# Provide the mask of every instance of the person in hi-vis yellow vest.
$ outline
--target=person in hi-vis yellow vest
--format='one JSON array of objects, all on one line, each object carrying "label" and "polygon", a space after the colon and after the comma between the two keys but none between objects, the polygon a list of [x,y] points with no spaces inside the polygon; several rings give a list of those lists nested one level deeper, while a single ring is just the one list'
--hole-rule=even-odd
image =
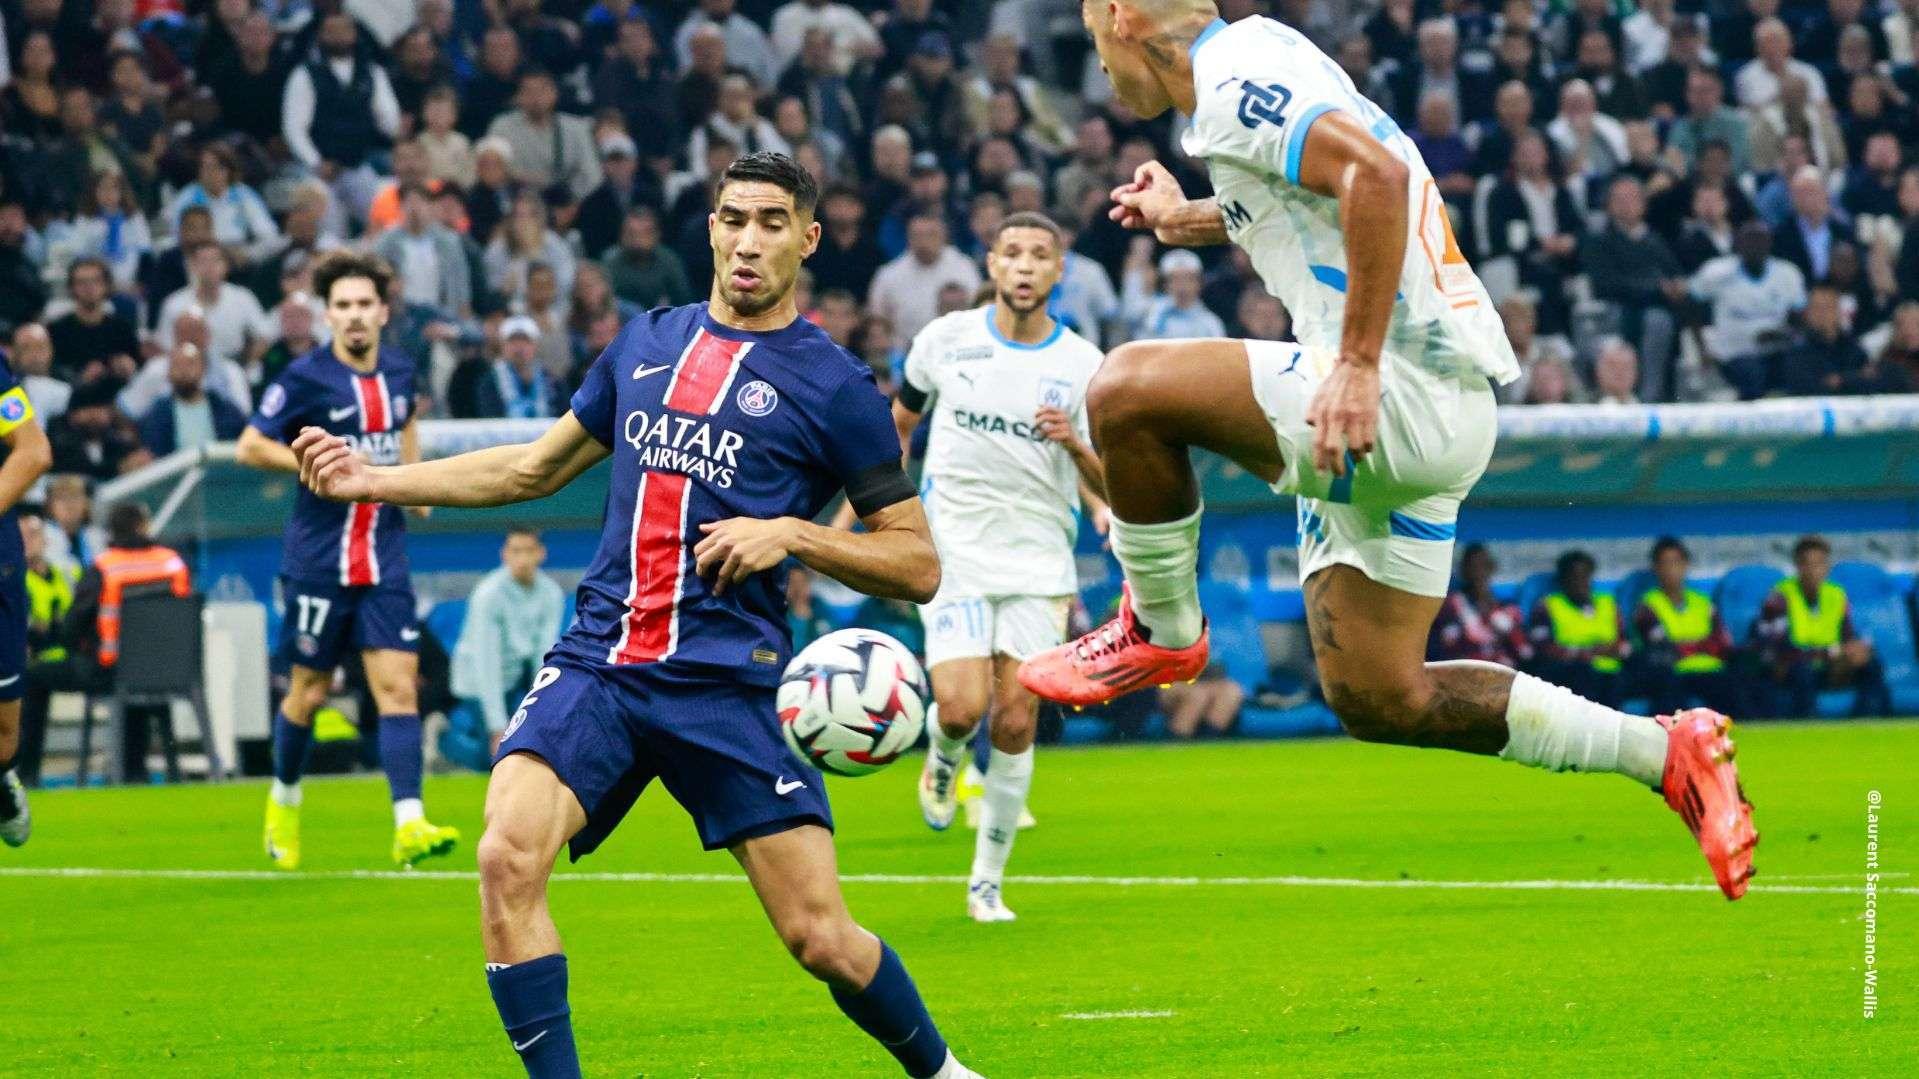
[{"label": "person in hi-vis yellow vest", "polygon": [[1821,689],[1857,687],[1853,710],[1854,715],[1884,715],[1891,709],[1882,666],[1870,641],[1858,635],[1853,622],[1849,598],[1842,587],[1828,580],[1831,564],[1831,547],[1824,538],[1811,534],[1798,540],[1793,552],[1795,576],[1781,582],[1767,597],[1753,627],[1753,640],[1768,673],[1773,704],[1771,714],[1797,717],[1812,715]]},{"label": "person in hi-vis yellow vest", "polygon": [[1709,707],[1733,715],[1746,715],[1743,677],[1732,667],[1733,643],[1714,602],[1705,593],[1689,587],[1690,551],[1678,538],[1663,535],[1652,546],[1650,561],[1657,584],[1636,598],[1631,624],[1638,644],[1638,673],[1655,713],[1672,714],[1686,707],[1695,696]]},{"label": "person in hi-vis yellow vest", "polygon": [[1564,552],[1556,562],[1556,590],[1539,601],[1529,616],[1529,632],[1535,651],[1533,670],[1539,677],[1559,684],[1587,698],[1615,708],[1621,700],[1623,667],[1632,650],[1615,599],[1610,593],[1595,593],[1592,587],[1596,564],[1592,556],[1581,549]]}]

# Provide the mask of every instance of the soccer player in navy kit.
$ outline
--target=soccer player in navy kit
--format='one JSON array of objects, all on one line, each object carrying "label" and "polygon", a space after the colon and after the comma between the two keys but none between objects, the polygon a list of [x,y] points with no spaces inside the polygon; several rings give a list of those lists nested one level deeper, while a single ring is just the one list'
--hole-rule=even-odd
[{"label": "soccer player in navy kit", "polygon": [[[709,227],[716,271],[709,302],[651,312],[631,322],[590,369],[566,413],[535,443],[500,446],[426,463],[380,468],[339,436],[309,428],[294,441],[304,482],[329,499],[417,505],[493,506],[546,497],[607,456],[614,457],[601,543],[578,591],[577,619],[551,651],[503,738],[493,771],[478,855],[488,981],[511,1042],[534,1078],[580,1075],[566,995],[566,963],[546,899],[546,881],[562,845],[576,859],[597,847],[654,777],[690,812],[706,849],[728,849],[740,862],[784,944],[805,969],[828,984],[837,1005],[916,1077],[971,1077],[946,1047],[897,954],[851,919],[839,889],[830,813],[819,776],[794,762],[779,733],[774,690],[791,650],[785,618],[784,565],[789,556],[868,594],[924,602],[935,594],[941,573],[923,509],[901,467],[899,440],[870,370],[798,315],[792,291],[801,261],[818,245],[815,181],[785,155],[757,153],[742,156],[721,175]],[[867,530],[855,535],[811,522],[843,488]]]},{"label": "soccer player in navy kit", "polygon": [[[459,832],[427,821],[421,797],[422,738],[416,700],[418,622],[408,571],[401,510],[369,499],[342,506],[301,487],[285,534],[281,578],[285,606],[277,652],[291,667],[290,686],[273,721],[274,780],[266,808],[264,849],[277,867],[291,870],[300,864],[300,780],[311,739],[313,712],[324,702],[341,655],[349,647],[358,649],[379,714],[379,755],[389,780],[396,824],[391,856],[402,867],[452,850]],[[300,431],[311,427],[339,435],[377,464],[418,461],[414,363],[401,352],[380,348],[391,271],[378,259],[342,252],[322,258],[312,277],[324,305],[332,340],[291,363],[265,392],[237,448],[241,463],[294,473],[300,463],[286,443]]]},{"label": "soccer player in navy kit", "polygon": [[12,769],[19,742],[21,701],[26,667],[29,608],[25,582],[26,560],[22,535],[14,509],[26,492],[50,467],[53,455],[48,439],[36,421],[31,403],[5,360],[0,357],[0,444],[5,446],[4,460],[0,462],[0,842],[16,848],[29,839],[31,823],[26,791]]}]

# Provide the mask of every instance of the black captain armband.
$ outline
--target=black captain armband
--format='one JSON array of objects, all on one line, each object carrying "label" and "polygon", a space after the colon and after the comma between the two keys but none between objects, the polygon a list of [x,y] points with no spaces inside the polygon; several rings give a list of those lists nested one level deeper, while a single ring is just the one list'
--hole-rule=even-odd
[{"label": "black captain armband", "polygon": [[862,518],[887,507],[915,496],[918,493],[899,462],[887,462],[872,467],[849,479],[845,485],[848,500],[858,516]]},{"label": "black captain armband", "polygon": [[897,399],[902,406],[915,413],[923,413],[929,398],[929,394],[912,385],[910,381],[902,379],[897,392]]}]

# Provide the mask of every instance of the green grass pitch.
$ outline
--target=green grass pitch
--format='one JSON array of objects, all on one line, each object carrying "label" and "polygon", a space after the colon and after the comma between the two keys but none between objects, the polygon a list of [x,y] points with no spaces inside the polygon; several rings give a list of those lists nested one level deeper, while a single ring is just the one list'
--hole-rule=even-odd
[{"label": "green grass pitch", "polygon": [[[1020,837],[1007,893],[1017,924],[979,927],[964,919],[961,883],[971,855],[971,832],[929,833],[913,804],[914,760],[874,778],[832,783],[853,911],[901,951],[953,1046],[988,1077],[1566,1074],[1919,1076],[1919,876],[1919,722],[1742,727],[1740,759],[1762,837],[1754,892],[1734,905],[1703,887],[1705,865],[1675,814],[1616,776],[1552,776],[1493,761],[1338,741],[1040,751],[1033,804],[1041,825]],[[258,871],[262,784],[37,794],[32,844],[0,855],[0,1075],[239,1076],[511,1076],[519,1073],[483,986],[473,866],[484,781],[468,776],[429,780],[428,808],[467,835],[442,875],[351,877],[384,869],[390,822],[377,776],[307,784],[304,871],[283,879],[153,873],[164,870]],[[897,1072],[780,950],[747,887],[735,880],[564,879],[568,874],[735,874],[730,857],[700,854],[689,823],[662,790],[652,790],[604,849],[555,881],[552,904],[568,946],[576,1027],[590,1076],[880,1077]],[[1881,792],[1876,1017],[1863,1019],[1866,816],[1869,790]],[[1576,888],[1559,881],[1687,884],[1690,889]],[[1501,887],[1440,887],[1450,881],[1509,882]]]}]

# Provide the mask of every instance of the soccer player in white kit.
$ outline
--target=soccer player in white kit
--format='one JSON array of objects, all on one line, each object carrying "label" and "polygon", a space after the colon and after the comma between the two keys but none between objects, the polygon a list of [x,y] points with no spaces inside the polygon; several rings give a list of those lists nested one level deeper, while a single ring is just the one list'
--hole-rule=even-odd
[{"label": "soccer player in white kit", "polygon": [[996,300],[984,308],[953,312],[925,326],[911,344],[893,414],[904,446],[926,413],[932,424],[920,488],[944,571],[940,593],[921,610],[937,712],[918,796],[927,824],[942,831],[954,820],[956,775],[969,756],[967,746],[991,702],[990,751],[968,891],[968,915],[981,922],[1014,920],[1001,895],[1003,875],[1031,783],[1037,700],[1016,679],[1017,664],[1062,642],[1077,580],[1073,551],[1082,489],[1098,513],[1104,476],[1086,430],[1085,394],[1102,353],[1049,315],[1047,301],[1062,272],[1064,250],[1059,226],[1039,213],[1016,213],[1002,222],[986,260]]},{"label": "soccer player in white kit", "polygon": [[1114,219],[1176,245],[1238,243],[1293,316],[1299,346],[1228,340],[1134,342],[1111,353],[1089,390],[1089,409],[1112,503],[1111,545],[1127,576],[1128,597],[1115,621],[1023,665],[1020,680],[1042,697],[1085,706],[1143,686],[1193,679],[1205,666],[1208,644],[1194,577],[1202,506],[1186,451],[1196,444],[1227,456],[1298,502],[1300,564],[1311,636],[1326,698],[1349,733],[1364,740],[1465,750],[1553,770],[1616,771],[1661,792],[1693,833],[1728,899],[1745,894],[1756,836],[1737,778],[1727,718],[1703,708],[1655,718],[1626,715],[1504,666],[1478,662],[1424,663],[1425,639],[1445,593],[1459,505],[1488,464],[1497,428],[1491,383],[1512,381],[1519,370],[1485,290],[1459,252],[1439,192],[1414,145],[1324,53],[1286,25],[1260,16],[1225,25],[1211,0],[1084,0],[1083,16],[1119,98],[1145,118],[1175,107],[1192,119],[1182,147],[1206,163],[1216,197],[1189,201],[1165,167],[1150,161],[1114,193]]}]

